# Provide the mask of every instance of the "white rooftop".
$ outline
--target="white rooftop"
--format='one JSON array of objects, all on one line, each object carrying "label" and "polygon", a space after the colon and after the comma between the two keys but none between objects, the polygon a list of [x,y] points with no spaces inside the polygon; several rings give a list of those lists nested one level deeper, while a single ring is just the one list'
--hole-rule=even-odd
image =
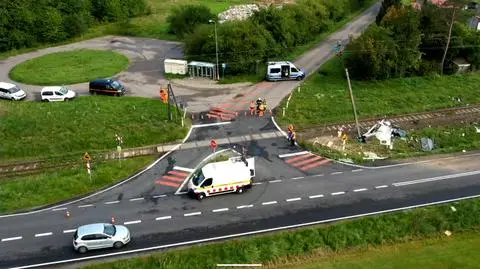
[{"label": "white rooftop", "polygon": [[17,85],[5,82],[0,82],[0,88],[5,89],[10,89],[16,86]]}]

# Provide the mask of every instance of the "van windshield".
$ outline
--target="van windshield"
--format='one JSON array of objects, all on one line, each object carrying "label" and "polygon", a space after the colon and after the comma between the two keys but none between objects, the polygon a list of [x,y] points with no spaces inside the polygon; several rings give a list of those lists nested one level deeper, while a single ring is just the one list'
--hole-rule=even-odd
[{"label": "van windshield", "polygon": [[116,89],[121,89],[122,87],[122,85],[116,81],[113,81],[111,85]]},{"label": "van windshield", "polygon": [[201,169],[194,177],[192,181],[195,186],[199,186],[199,185],[205,178],[205,177],[202,172]]},{"label": "van windshield", "polygon": [[67,94],[68,91],[69,90],[64,87],[63,87],[61,88],[60,88],[59,92],[63,95]]},{"label": "van windshield", "polygon": [[16,86],[11,88],[8,90],[10,93],[15,93],[21,90]]}]

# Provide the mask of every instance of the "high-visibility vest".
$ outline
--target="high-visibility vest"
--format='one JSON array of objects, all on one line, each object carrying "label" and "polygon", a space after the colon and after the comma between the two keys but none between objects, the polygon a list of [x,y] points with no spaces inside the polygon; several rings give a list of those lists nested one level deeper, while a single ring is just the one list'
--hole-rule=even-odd
[{"label": "high-visibility vest", "polygon": [[252,101],[250,103],[250,109],[254,109],[255,107],[255,103],[256,102]]}]

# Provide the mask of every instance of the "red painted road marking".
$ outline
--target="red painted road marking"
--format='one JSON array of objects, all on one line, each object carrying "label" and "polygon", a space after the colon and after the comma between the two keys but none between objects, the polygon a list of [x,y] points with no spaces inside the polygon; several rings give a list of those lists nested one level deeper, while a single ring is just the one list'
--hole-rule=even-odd
[{"label": "red painted road marking", "polygon": [[287,163],[290,163],[300,160],[311,157],[311,156],[315,156],[309,153],[306,153],[306,154],[291,158],[291,159],[286,160]]},{"label": "red painted road marking", "polygon": [[[315,156],[315,157],[304,160],[297,163],[292,163],[293,166],[298,167],[302,166],[306,164],[314,162],[320,159],[321,159],[323,158],[319,156]],[[312,156],[314,156],[313,154]]]},{"label": "red painted road marking", "polygon": [[164,175],[162,178],[174,181],[182,182],[186,179],[185,178],[181,178],[172,176]]},{"label": "red painted road marking", "polygon": [[300,168],[303,171],[305,171],[318,166],[324,164],[331,162],[330,160],[326,159],[324,160],[310,164],[307,165]]},{"label": "red painted road marking", "polygon": [[229,115],[235,116],[239,113],[234,111],[223,109],[221,109],[217,107],[213,107],[210,109],[210,113],[215,112],[226,114],[231,114]]},{"label": "red painted road marking", "polygon": [[186,172],[181,172],[174,170],[172,170],[167,173],[170,174],[171,174],[179,176],[180,176],[186,177],[190,174]]},{"label": "red painted road marking", "polygon": [[156,183],[157,184],[169,186],[174,187],[178,187],[181,185],[176,183],[161,180],[157,180]]},{"label": "red painted road marking", "polygon": [[210,117],[219,118],[217,119],[226,120],[232,120],[232,118],[226,116],[222,114],[223,115],[217,115],[208,113],[207,115]]}]

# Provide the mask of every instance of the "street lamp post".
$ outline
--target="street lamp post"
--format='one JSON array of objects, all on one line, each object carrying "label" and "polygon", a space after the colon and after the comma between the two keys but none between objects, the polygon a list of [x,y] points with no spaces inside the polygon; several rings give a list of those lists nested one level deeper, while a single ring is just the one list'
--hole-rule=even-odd
[{"label": "street lamp post", "polygon": [[216,51],[216,79],[219,80],[220,80],[219,75],[219,67],[218,50],[218,44],[217,33],[216,22],[213,20],[209,20],[209,23],[213,23],[214,24],[215,34]]}]

